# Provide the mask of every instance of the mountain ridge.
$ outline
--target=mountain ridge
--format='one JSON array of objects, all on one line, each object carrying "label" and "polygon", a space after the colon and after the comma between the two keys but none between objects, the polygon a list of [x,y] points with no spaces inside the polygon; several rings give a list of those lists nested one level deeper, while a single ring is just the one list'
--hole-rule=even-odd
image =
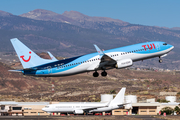
[{"label": "mountain ridge", "polygon": [[0,10],[0,16],[7,16],[5,17],[9,16],[13,15],[13,14]]},{"label": "mountain ridge", "polygon": [[[49,101],[50,95],[53,101],[81,101],[85,102],[90,101],[96,101],[100,100],[100,94],[106,94],[113,90],[117,92],[122,86],[127,88],[126,94],[137,94],[138,100],[144,98],[145,96],[149,98],[160,98],[163,96],[156,96],[160,91],[179,92],[179,88],[180,88],[179,84],[178,77],[180,77],[180,72],[160,72],[145,70],[136,70],[120,69],[116,69],[108,70],[108,77],[101,77],[95,78],[92,76],[93,72],[79,74],[77,75],[62,77],[46,77],[48,78],[40,77],[26,76],[21,73],[17,73],[9,72],[8,70],[13,68],[0,62],[0,88],[1,100],[10,101]],[[56,92],[52,93],[52,81],[55,86],[54,88]],[[43,99],[41,99],[41,95],[39,95],[43,93]],[[148,92],[147,92],[147,86],[149,87]],[[14,64],[20,65],[18,62]],[[94,96],[93,99],[89,96]],[[146,94],[142,93],[145,92]],[[153,94],[156,93],[156,95]]]},{"label": "mountain ridge", "polygon": [[[123,24],[128,24],[128,23],[118,19],[114,19],[106,17],[91,17],[83,14],[77,11],[65,11],[64,13],[60,14],[47,10],[41,9],[36,9],[32,11],[30,11],[30,12],[19,15],[19,16],[33,19],[40,20],[50,21],[59,22],[64,22],[69,23],[77,21],[80,22],[88,21],[99,22],[114,22],[118,23],[122,25]],[[75,25],[76,25],[76,23],[72,23]],[[63,19],[65,20],[62,20]]]},{"label": "mountain ridge", "polygon": [[47,10],[40,9],[36,9],[27,13],[25,13],[21,15],[19,15],[19,16],[28,18],[38,20],[48,21],[59,22],[63,22],[67,23],[66,21],[72,22],[73,20],[67,17],[57,13]]}]

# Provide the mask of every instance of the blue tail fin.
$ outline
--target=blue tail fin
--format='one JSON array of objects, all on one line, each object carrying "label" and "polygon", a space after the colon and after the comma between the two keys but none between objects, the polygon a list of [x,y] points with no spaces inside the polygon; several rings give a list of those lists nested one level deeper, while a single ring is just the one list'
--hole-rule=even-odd
[{"label": "blue tail fin", "polygon": [[29,68],[30,68],[44,64],[51,62],[53,61],[51,60],[49,60],[41,58],[31,50],[29,48],[16,38],[12,38],[14,39],[11,39],[11,42],[15,50],[22,65],[24,69]]}]

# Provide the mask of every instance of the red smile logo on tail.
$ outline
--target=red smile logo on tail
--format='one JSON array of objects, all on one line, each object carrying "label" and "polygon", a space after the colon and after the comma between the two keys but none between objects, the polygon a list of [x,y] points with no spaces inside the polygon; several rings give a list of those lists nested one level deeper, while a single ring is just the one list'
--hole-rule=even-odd
[{"label": "red smile logo on tail", "polygon": [[[31,58],[31,56],[28,56],[30,57],[26,60],[24,59],[24,55],[20,56],[20,58],[23,58],[21,59],[25,62],[29,62]],[[31,54],[31,51],[28,53]]]}]

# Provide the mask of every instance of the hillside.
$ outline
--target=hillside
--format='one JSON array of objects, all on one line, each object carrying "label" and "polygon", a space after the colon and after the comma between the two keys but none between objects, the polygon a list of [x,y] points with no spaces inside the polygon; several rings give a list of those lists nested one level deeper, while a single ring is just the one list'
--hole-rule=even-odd
[{"label": "hillside", "polygon": [[[100,94],[109,93],[113,90],[117,92],[123,87],[127,87],[127,91],[126,94],[132,94],[137,95],[139,100],[146,98],[163,98],[160,96],[155,95],[161,91],[180,92],[180,82],[179,84],[180,73],[168,72],[143,71],[130,70],[126,69],[116,70],[117,69],[108,70],[108,77],[101,77],[95,78],[92,76],[92,72],[76,75],[64,77],[55,77],[51,78],[39,77],[31,77],[22,75],[22,73],[14,73],[7,71],[12,68],[0,62],[1,71],[0,69],[0,96],[1,100],[29,101],[41,101],[41,95],[42,93],[42,101],[49,101],[51,96],[53,101],[100,101]],[[55,87],[55,91],[53,94],[51,90],[52,82],[54,82]],[[147,86],[150,86],[148,91]],[[15,63],[19,66],[20,64]]]},{"label": "hillside", "polygon": [[18,38],[29,47],[37,52],[44,52],[49,51],[57,56],[66,57],[71,57],[75,56],[89,53],[96,52],[93,44],[97,44],[100,48],[105,50],[109,49],[142,42],[153,41],[162,41],[166,42],[175,46],[175,48],[168,56],[164,58],[164,63],[160,64],[158,63],[158,59],[154,59],[146,61],[135,63],[135,65],[141,66],[152,67],[156,66],[157,67],[167,69],[180,69],[179,59],[180,59],[179,49],[180,43],[179,39],[180,37],[180,30],[176,29],[172,29],[156,27],[152,26],[147,26],[132,24],[120,20],[104,17],[93,17],[85,15],[76,11],[67,11],[62,14],[58,14],[51,11],[36,9],[38,10],[31,11],[22,15],[18,16],[13,15],[4,11],[0,11],[0,42],[1,40],[0,48],[0,52],[14,52],[13,48],[9,40],[9,39],[14,38]]}]

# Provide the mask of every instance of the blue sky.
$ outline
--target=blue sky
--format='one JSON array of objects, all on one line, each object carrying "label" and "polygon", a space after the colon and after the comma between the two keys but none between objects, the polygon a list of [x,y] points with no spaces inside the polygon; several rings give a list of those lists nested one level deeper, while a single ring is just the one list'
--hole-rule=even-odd
[{"label": "blue sky", "polygon": [[174,27],[180,27],[180,0],[0,0],[0,10],[4,11],[9,12],[15,15],[19,15],[25,13],[26,13],[35,9],[43,9],[50,10],[54,12],[62,14],[65,11],[71,11],[71,10],[80,12],[89,16],[110,17],[115,19],[119,19],[130,23],[152,26],[169,27],[169,28]]}]

